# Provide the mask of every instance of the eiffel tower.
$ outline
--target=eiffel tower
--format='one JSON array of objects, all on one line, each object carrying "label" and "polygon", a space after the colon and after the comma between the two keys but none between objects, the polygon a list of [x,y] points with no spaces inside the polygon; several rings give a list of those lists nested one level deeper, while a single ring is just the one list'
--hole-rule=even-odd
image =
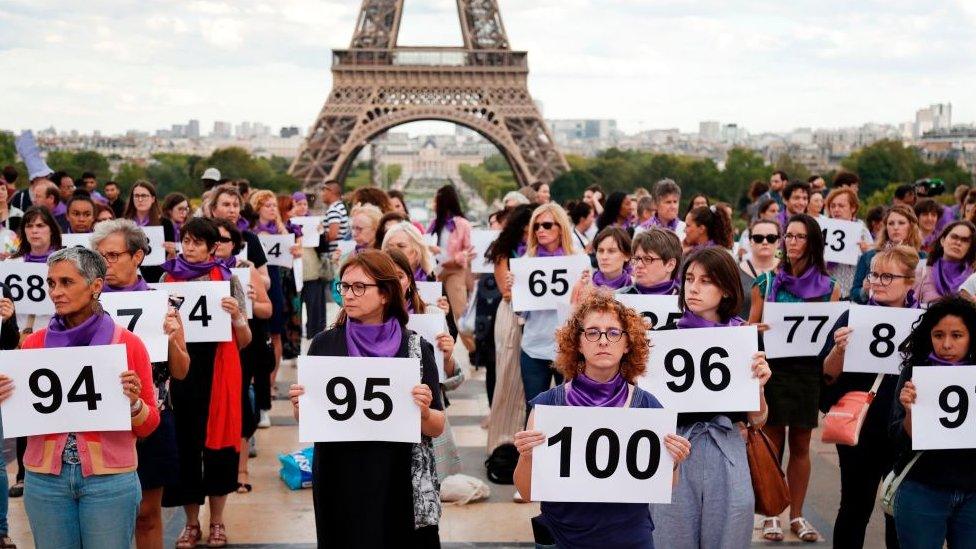
[{"label": "eiffel tower", "polygon": [[310,190],[329,180],[343,181],[358,153],[372,139],[398,125],[421,120],[448,121],[476,131],[495,145],[507,159],[520,185],[527,185],[537,181],[549,183],[568,168],[527,88],[528,64],[526,51],[511,51],[496,0],[457,0],[464,47],[400,47],[396,45],[404,0],[364,0],[349,50],[333,50],[333,87],[290,172]]}]

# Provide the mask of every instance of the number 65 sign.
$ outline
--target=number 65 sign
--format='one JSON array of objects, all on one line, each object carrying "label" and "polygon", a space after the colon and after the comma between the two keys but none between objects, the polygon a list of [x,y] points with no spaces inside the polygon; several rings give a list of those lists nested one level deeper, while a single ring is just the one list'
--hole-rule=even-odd
[{"label": "number 65 sign", "polygon": [[510,267],[513,277],[512,300],[513,310],[517,312],[543,310],[555,310],[557,302],[569,303],[573,286],[579,279],[584,270],[590,268],[589,256],[581,255],[571,255],[573,256],[516,258],[510,260]]}]

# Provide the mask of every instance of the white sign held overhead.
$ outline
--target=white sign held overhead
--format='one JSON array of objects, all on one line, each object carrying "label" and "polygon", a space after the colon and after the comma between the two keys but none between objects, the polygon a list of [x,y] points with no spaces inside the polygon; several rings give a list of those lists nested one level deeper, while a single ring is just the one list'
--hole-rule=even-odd
[{"label": "white sign held overhead", "polygon": [[786,303],[766,302],[763,306],[763,317],[762,322],[768,325],[769,329],[763,333],[764,348],[768,358],[815,356],[820,353],[836,321],[849,306],[847,302],[816,302]]},{"label": "white sign held overhead", "polygon": [[915,366],[912,371],[912,380],[917,392],[916,401],[912,409],[912,449],[917,450],[958,449],[976,449],[976,419],[973,408],[976,404],[976,366],[959,366]]},{"label": "white sign held overhead", "polygon": [[431,344],[434,348],[434,356],[440,379],[443,382],[447,377],[444,367],[444,355],[437,347],[437,334],[448,334],[448,329],[446,321],[446,316],[439,308],[435,312],[420,314],[410,314],[407,328],[417,333]]},{"label": "white sign held overhead", "polygon": [[680,412],[758,411],[760,407],[760,386],[758,380],[753,378],[751,367],[753,357],[758,351],[758,332],[755,326],[667,330],[654,332],[646,372],[638,381],[639,385],[652,394],[669,410]]},{"label": "white sign held overhead", "polygon": [[475,254],[471,267],[472,272],[476,274],[490,274],[494,272],[494,265],[485,259],[485,254],[489,246],[498,238],[500,231],[494,230],[474,229],[471,233],[471,241]]},{"label": "white sign held overhead", "polygon": [[231,325],[231,317],[221,306],[222,298],[231,296],[229,281],[195,281],[191,282],[160,283],[150,284],[151,287],[183,300],[180,313],[184,328],[186,343],[205,342],[220,342],[232,340]]},{"label": "white sign held overhead", "polygon": [[261,234],[258,235],[267,258],[268,264],[287,268],[291,268],[294,260],[291,250],[295,243],[295,238],[294,234],[289,233],[281,235]]},{"label": "white sign held overhead", "polygon": [[897,348],[911,335],[912,327],[924,311],[920,309],[898,308],[851,304],[848,325],[852,330],[844,355],[843,371],[848,372],[880,373],[899,375],[902,357]]},{"label": "white sign held overhead", "polygon": [[682,315],[678,305],[678,295],[650,295],[628,294],[615,294],[615,298],[624,305],[633,309],[649,320],[654,329],[658,329],[678,320]]},{"label": "white sign held overhead", "polygon": [[512,291],[512,299],[513,311],[556,310],[556,302],[570,302],[573,285],[578,281],[583,271],[591,268],[589,257],[585,255],[569,255],[571,256],[547,257],[515,258],[510,260],[510,267],[514,280]]},{"label": "white sign held overhead", "polygon": [[824,261],[850,265],[856,265],[861,254],[859,244],[862,231],[862,225],[856,222],[822,217],[817,220],[821,228],[825,243],[824,250]]},{"label": "white sign held overhead", "polygon": [[341,362],[335,357],[300,356],[298,360],[297,383],[305,387],[305,394],[299,398],[299,442],[383,441],[416,443],[420,442],[420,409],[413,401],[412,390],[420,381],[420,362],[414,358],[375,358],[341,357]]},{"label": "white sign held overhead", "polygon": [[168,360],[168,350],[169,340],[164,331],[164,325],[168,310],[168,294],[160,291],[135,291],[133,292],[105,292],[100,295],[99,300],[105,312],[111,316],[116,323],[137,335],[143,341],[152,362],[164,362]]},{"label": "white sign held overhead", "polygon": [[658,409],[553,406],[534,407],[534,429],[546,434],[547,440],[532,450],[532,499],[536,501],[567,502],[643,503],[671,503],[673,460],[664,445],[665,434],[676,433],[676,412]]},{"label": "white sign held overhead", "polygon": [[10,438],[67,432],[126,431],[131,429],[130,402],[123,392],[120,375],[128,367],[125,345],[100,346],[0,351],[0,373],[10,377],[16,387],[11,396],[1,404],[4,436]]},{"label": "white sign held overhead", "polygon": [[31,263],[19,261],[1,261],[0,266],[0,281],[9,289],[11,297],[18,315],[53,315],[55,311],[53,303],[48,297],[47,279],[48,267],[46,263]]}]

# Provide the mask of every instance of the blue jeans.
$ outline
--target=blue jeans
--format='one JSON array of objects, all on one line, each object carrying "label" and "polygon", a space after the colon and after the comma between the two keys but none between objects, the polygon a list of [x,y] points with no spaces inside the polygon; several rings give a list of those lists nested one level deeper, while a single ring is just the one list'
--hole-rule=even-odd
[{"label": "blue jeans", "polygon": [[40,549],[96,548],[127,549],[131,546],[141,494],[140,483],[136,472],[82,477],[81,466],[64,463],[60,475],[41,474],[28,471],[25,481],[24,503],[36,546]]},{"label": "blue jeans", "polygon": [[[531,402],[536,396],[549,389],[554,378],[557,385],[563,382],[563,376],[553,368],[552,361],[543,359],[532,358],[523,351],[520,351],[520,366],[525,395],[527,403]],[[529,405],[526,410],[531,412],[531,405]]]},{"label": "blue jeans", "polygon": [[9,532],[8,519],[8,475],[6,469],[6,464],[3,446],[4,443],[2,421],[0,417],[0,537],[6,536]]},{"label": "blue jeans", "polygon": [[894,503],[895,524],[901,549],[941,549],[947,540],[949,549],[976,549],[976,492],[937,488],[918,482],[907,480],[899,486]]}]

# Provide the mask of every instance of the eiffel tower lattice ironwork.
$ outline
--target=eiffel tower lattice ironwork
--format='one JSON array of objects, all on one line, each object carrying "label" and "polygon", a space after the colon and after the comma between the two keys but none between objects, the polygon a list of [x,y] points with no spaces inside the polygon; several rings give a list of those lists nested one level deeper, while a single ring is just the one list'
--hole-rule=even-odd
[{"label": "eiffel tower lattice ironwork", "polygon": [[333,50],[333,88],[289,172],[311,189],[331,179],[342,181],[360,150],[372,139],[393,127],[413,121],[434,120],[453,122],[476,131],[496,145],[509,162],[519,183],[525,185],[538,181],[549,183],[568,168],[527,88],[528,65],[526,51],[511,51],[496,0],[457,0],[464,47],[400,47],[396,45],[404,0],[364,0],[349,50]]}]

